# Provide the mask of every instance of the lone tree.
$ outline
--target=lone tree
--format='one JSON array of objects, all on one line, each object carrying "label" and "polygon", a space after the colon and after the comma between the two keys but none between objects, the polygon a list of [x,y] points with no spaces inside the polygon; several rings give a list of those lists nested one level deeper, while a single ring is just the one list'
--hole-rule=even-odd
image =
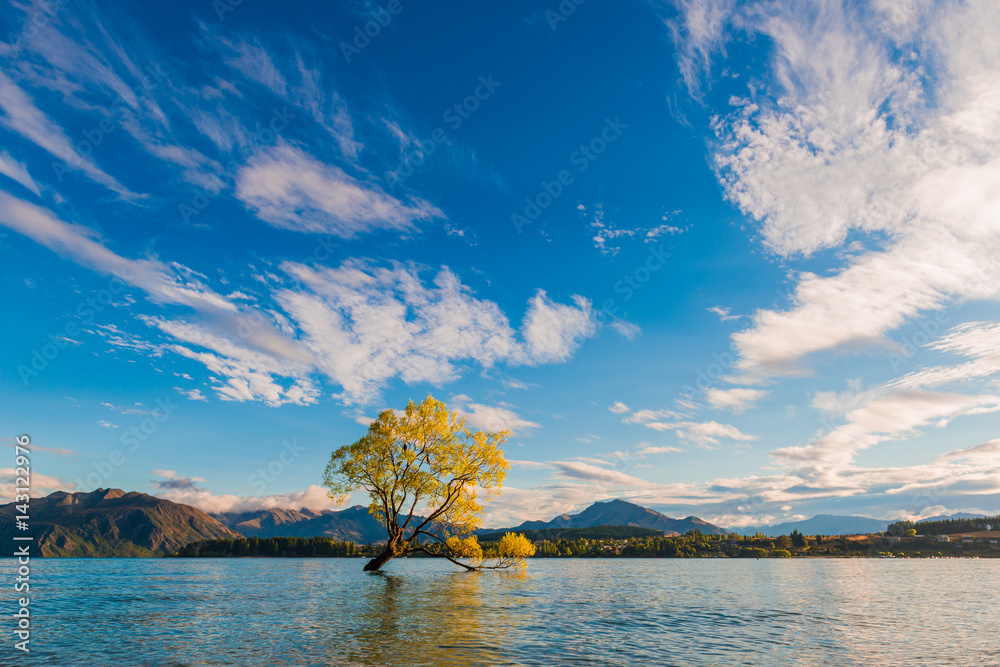
[{"label": "lone tree", "polygon": [[[465,426],[466,419],[448,410],[445,404],[429,396],[421,403],[410,402],[402,416],[391,410],[383,411],[362,438],[333,452],[323,478],[329,497],[339,504],[349,492],[363,488],[370,496],[369,512],[388,530],[385,549],[363,567],[367,571],[377,571],[394,557],[416,552],[446,559],[469,570],[504,568],[524,564],[524,559],[534,554],[534,545],[522,535],[507,534],[497,545],[484,552],[473,532],[480,526],[483,507],[477,503],[477,490],[482,490],[487,500],[498,496],[509,466],[500,448],[506,442],[509,432],[472,431]],[[418,509],[427,516],[415,516]]]}]

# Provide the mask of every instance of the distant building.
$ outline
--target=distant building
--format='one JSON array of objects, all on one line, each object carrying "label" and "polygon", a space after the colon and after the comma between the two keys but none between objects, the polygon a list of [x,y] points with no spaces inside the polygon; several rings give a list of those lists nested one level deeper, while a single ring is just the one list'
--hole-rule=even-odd
[{"label": "distant building", "polygon": [[937,541],[940,542],[950,542],[951,540],[949,536],[947,535],[938,535],[937,537]]}]

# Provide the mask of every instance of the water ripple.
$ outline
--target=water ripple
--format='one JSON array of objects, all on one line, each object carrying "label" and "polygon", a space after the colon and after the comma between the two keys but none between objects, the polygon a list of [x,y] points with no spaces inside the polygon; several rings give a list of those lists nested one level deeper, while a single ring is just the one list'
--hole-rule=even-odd
[{"label": "water ripple", "polygon": [[[53,559],[32,563],[32,654],[17,664],[81,666],[362,665],[872,665],[998,665],[1000,625],[992,592],[1000,581],[1000,561],[772,560],[534,560],[525,573],[463,573],[444,563],[413,559],[394,561],[384,574],[363,574],[360,559],[91,560]],[[0,569],[9,582],[16,565],[4,559]],[[14,610],[11,587],[5,587],[4,605]]]}]

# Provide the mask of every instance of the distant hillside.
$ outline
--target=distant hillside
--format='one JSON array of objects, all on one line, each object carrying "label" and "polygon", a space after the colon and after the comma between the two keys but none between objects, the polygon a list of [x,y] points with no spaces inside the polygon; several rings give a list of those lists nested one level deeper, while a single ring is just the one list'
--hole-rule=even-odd
[{"label": "distant hillside", "polygon": [[892,524],[889,528],[890,534],[903,534],[907,529],[912,528],[922,535],[947,535],[965,532],[977,532],[1000,531],[1000,516],[987,517],[963,514],[941,519],[921,521],[915,524],[911,522],[899,522]]},{"label": "distant hillside", "polygon": [[758,532],[767,536],[787,535],[796,530],[805,535],[839,535],[862,534],[877,532],[883,532],[888,526],[890,522],[854,516],[818,515],[809,519],[772,525],[755,526],[733,529],[732,532],[746,536],[751,536]]},{"label": "distant hillside", "polygon": [[[545,540],[553,541],[558,540],[573,540],[586,539],[590,540],[607,539],[615,539],[622,540],[630,538],[663,537],[664,533],[658,530],[633,526],[597,526],[584,528],[551,528],[540,530],[517,530],[528,539],[534,542]],[[499,541],[507,532],[504,531],[481,534],[477,538],[482,543]]]},{"label": "distant hillside", "polygon": [[[563,514],[547,522],[539,521],[527,521],[510,530],[522,531],[527,530],[542,530],[554,528],[582,528],[598,526],[631,526],[653,529],[667,535],[683,534],[696,529],[706,534],[728,534],[725,530],[696,517],[690,516],[683,519],[673,519],[654,510],[618,499],[606,502],[598,502],[577,514]],[[497,532],[484,530],[479,532]]]},{"label": "distant hillside", "polygon": [[975,519],[984,518],[984,515],[980,514],[960,513],[956,513],[951,515],[942,515],[920,519],[916,523],[920,524],[925,523],[961,519]]},{"label": "distant hillside", "polygon": [[357,505],[340,511],[328,510],[324,511],[271,509],[251,512],[212,515],[219,521],[247,537],[326,537],[341,541],[348,541],[360,544],[384,542],[387,537],[385,528],[374,519],[366,506]]},{"label": "distant hillside", "polygon": [[293,525],[320,517],[322,513],[307,509],[298,510],[278,509],[263,510],[234,513],[211,514],[217,520],[247,537],[268,537],[281,535]]},{"label": "distant hillside", "polygon": [[0,540],[11,545],[13,535],[30,535],[35,537],[33,552],[50,557],[129,557],[154,556],[172,552],[193,541],[221,538],[237,538],[238,534],[198,509],[136,492],[126,493],[119,489],[100,489],[89,493],[55,492],[44,498],[31,498],[28,532],[16,531],[15,520],[18,515],[13,503],[0,506]]}]

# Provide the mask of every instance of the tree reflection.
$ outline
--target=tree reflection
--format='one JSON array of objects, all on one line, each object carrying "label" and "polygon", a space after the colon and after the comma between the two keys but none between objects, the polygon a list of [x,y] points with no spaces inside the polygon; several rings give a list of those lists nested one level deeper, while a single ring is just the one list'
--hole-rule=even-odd
[{"label": "tree reflection", "polygon": [[512,613],[495,607],[523,604],[519,596],[508,596],[484,595],[484,588],[517,586],[527,576],[522,573],[418,572],[373,572],[366,577],[365,598],[355,619],[342,619],[355,629],[329,650],[342,661],[346,658],[348,663],[400,665],[497,665],[505,663],[504,654],[506,636],[511,627]]}]

